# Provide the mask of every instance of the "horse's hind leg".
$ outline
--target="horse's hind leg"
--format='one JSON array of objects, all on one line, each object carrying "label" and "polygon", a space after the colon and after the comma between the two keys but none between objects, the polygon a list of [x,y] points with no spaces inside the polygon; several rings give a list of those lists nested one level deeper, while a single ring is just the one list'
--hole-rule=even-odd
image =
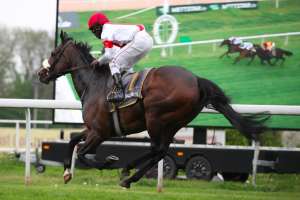
[{"label": "horse's hind leg", "polygon": [[283,61],[281,63],[281,67],[283,67],[283,63],[285,62],[285,58],[283,56],[282,59]]},{"label": "horse's hind leg", "polygon": [[74,148],[80,141],[84,141],[86,138],[89,131],[88,129],[84,130],[84,131],[73,136],[69,142],[68,149],[66,157],[64,161],[64,176],[65,184],[69,182],[71,180],[72,176],[72,175],[69,171],[69,170],[71,167],[71,162]]},{"label": "horse's hind leg", "polygon": [[[160,137],[155,139],[155,142],[151,144],[151,148],[150,153],[151,158],[149,158],[148,162],[131,177],[119,183],[120,186],[123,187],[130,188],[130,184],[133,182],[137,182],[143,175],[159,162],[159,160],[163,159],[167,153],[170,143],[175,134],[184,126],[186,125],[196,117],[202,109],[203,108],[196,108],[187,115],[180,119],[168,124],[164,129],[163,132]],[[137,157],[142,161],[141,157]],[[151,134],[150,137],[152,139]],[[138,165],[137,163],[134,164]],[[146,126],[149,127],[151,126]],[[146,160],[148,159],[143,159]]]},{"label": "horse's hind leg", "polygon": [[123,169],[120,176],[120,180],[122,180],[126,178],[130,175],[130,170],[133,169],[140,164],[148,160],[149,158],[150,160],[151,154],[151,149],[145,153],[142,154],[137,157],[130,160]]}]

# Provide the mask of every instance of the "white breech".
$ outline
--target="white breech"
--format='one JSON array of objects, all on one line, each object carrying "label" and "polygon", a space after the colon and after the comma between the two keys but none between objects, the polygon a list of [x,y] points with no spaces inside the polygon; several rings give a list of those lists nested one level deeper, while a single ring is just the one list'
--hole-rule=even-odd
[{"label": "white breech", "polygon": [[274,41],[270,47],[269,46],[269,51],[272,51],[274,46],[275,46],[275,45]]},{"label": "white breech", "polygon": [[241,44],[240,48],[243,49],[251,50],[251,49],[253,46],[253,44],[249,42],[245,42]]},{"label": "white breech", "polygon": [[137,33],[132,41],[117,51],[114,57],[109,63],[109,64],[112,76],[116,73],[120,73],[121,70],[125,70],[129,72],[133,72],[133,68],[135,64],[148,54],[151,50],[153,46],[153,40],[151,36],[144,30]]}]

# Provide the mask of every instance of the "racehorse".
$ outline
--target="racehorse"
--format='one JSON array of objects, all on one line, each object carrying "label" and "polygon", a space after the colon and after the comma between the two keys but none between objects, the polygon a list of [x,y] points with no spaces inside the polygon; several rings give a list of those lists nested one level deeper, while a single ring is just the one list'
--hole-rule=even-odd
[{"label": "racehorse", "polygon": [[225,45],[229,46],[228,47],[228,50],[222,55],[218,58],[220,59],[225,55],[227,55],[228,59],[229,58],[231,57],[227,54],[230,53],[235,53],[230,50],[235,46],[239,46],[238,45],[232,44],[230,40],[228,39],[224,39],[220,45],[219,47],[221,47]]},{"label": "racehorse", "polygon": [[[254,52],[254,48],[250,49],[252,50],[248,50],[245,48],[246,49],[241,49],[240,46],[234,46],[231,51],[239,52],[240,54],[235,60],[233,64],[234,65],[240,60],[245,57],[250,57],[250,61],[247,64],[247,66],[249,66],[253,60],[256,54]],[[253,45],[253,47],[254,47],[259,45]]]},{"label": "racehorse", "polygon": [[[177,66],[164,66],[150,70],[144,80],[141,92],[142,96],[136,103],[124,108],[119,109],[119,118],[120,123],[127,135],[147,130],[150,138],[150,149],[146,152],[128,162],[121,172],[119,185],[124,188],[130,188],[131,183],[136,182],[149,170],[162,159],[166,156],[171,141],[176,133],[194,119],[201,111],[205,107],[215,110],[223,114],[232,125],[236,129],[249,140],[257,140],[260,134],[267,130],[267,126],[265,124],[269,118],[265,113],[260,113],[247,116],[243,116],[237,113],[231,106],[231,100],[216,84],[209,80],[197,76],[184,68]],[[62,42],[52,51],[51,56],[44,67],[39,70],[38,74],[40,82],[47,84],[65,74],[70,72],[76,91],[81,97],[85,90],[85,95],[81,98],[83,120],[87,128],[83,132],[72,137],[69,143],[66,157],[64,161],[64,181],[66,185],[71,179],[72,175],[69,171],[74,147],[81,141],[85,141],[84,145],[80,149],[77,154],[78,158],[82,163],[100,170],[107,168],[113,163],[119,159],[114,156],[108,156],[105,161],[98,161],[87,159],[85,156],[89,151],[95,148],[109,138],[117,136],[117,134],[113,127],[113,121],[110,116],[109,103],[106,98],[111,89],[106,86],[111,74],[108,64],[100,67],[92,68],[90,64],[94,59],[90,53],[91,47],[86,43],[74,41],[65,33],[62,30],[60,36]],[[140,164],[146,162],[144,166],[142,167],[129,178],[131,170]],[[89,84],[86,91],[85,89],[88,82]],[[94,69],[94,75],[90,75]],[[83,69],[83,66],[90,66]]]},{"label": "racehorse", "polygon": [[[228,53],[233,53],[238,52],[240,53],[239,57],[236,58],[233,64],[234,65],[240,60],[245,57],[250,57],[250,61],[247,64],[247,66],[249,66],[253,60],[255,56],[255,54],[253,54],[253,50],[242,49],[239,44],[232,44],[230,40],[228,39],[224,39],[220,46],[221,47],[226,44],[228,47],[228,51],[223,54],[219,59],[223,57],[226,54],[229,58]],[[254,45],[252,46],[256,46],[258,45]]]},{"label": "racehorse", "polygon": [[[263,49],[259,46],[255,46],[257,47],[253,47],[256,49],[256,53],[261,60],[261,64],[265,65],[264,60],[267,60],[270,66],[274,66],[276,62],[280,59],[282,59],[281,66],[282,67],[285,60],[286,59],[282,56],[284,55],[288,56],[292,56],[293,54],[292,52],[286,51],[282,49],[278,48],[275,48],[276,54],[276,56],[271,55],[269,52]],[[272,63],[269,61],[273,58],[277,58],[275,59],[277,60]]]}]

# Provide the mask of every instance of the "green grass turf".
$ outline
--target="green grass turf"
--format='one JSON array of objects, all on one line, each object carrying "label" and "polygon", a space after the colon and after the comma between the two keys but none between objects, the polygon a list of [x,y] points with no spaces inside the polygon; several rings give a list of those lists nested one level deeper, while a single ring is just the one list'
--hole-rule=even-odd
[{"label": "green grass turf", "polygon": [[117,185],[120,182],[117,170],[104,170],[100,171],[95,169],[85,170],[75,169],[74,177],[66,186],[63,182],[63,167],[46,166],[46,171],[43,173],[38,173],[31,165],[30,178],[30,186],[25,187],[25,163],[21,162],[17,159],[10,160],[5,152],[0,154],[0,200],[23,199],[21,200],[41,199],[45,200],[52,199],[112,199],[110,200],[125,199],[149,200],[156,199],[176,199],[180,200],[185,199],[196,200],[200,199],[219,200],[246,199],[268,200],[270,199],[277,200],[287,199],[291,200],[295,199],[299,199],[300,191],[300,186],[299,177],[295,174],[288,174],[284,175],[280,174],[258,174],[255,187],[251,183],[251,175],[248,180],[250,184],[245,184],[230,182],[181,181],[177,180],[163,180],[163,193],[157,193],[157,180],[142,178],[139,182],[131,184],[131,189],[124,190]]}]

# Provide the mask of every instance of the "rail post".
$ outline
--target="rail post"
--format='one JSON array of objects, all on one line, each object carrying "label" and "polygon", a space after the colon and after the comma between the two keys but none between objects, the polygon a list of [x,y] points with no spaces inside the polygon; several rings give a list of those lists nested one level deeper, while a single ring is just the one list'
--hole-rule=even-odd
[{"label": "rail post", "polygon": [[74,148],[72,158],[71,167],[72,179],[74,175],[75,164],[77,155],[77,144]]},{"label": "rail post", "polygon": [[15,139],[16,145],[16,152],[19,152],[19,122],[16,122],[16,141]]},{"label": "rail post", "polygon": [[30,118],[31,118],[30,114],[30,110],[29,108],[25,108],[26,118],[26,157],[25,174],[25,186],[30,186],[30,152],[31,142],[30,144],[31,138],[31,125]]},{"label": "rail post", "polygon": [[252,176],[253,174],[252,181],[252,185],[255,185],[256,180],[257,166],[258,159],[259,155],[259,147],[260,143],[259,142],[255,142],[254,153],[254,157],[252,165],[253,163],[253,172]]},{"label": "rail post", "polygon": [[290,36],[286,35],[285,42],[285,46],[289,45],[288,44],[288,37]]},{"label": "rail post", "polygon": [[157,191],[158,193],[162,193],[163,191],[162,192],[163,182],[163,159],[161,159],[158,163],[158,186]]},{"label": "rail post", "polygon": [[189,45],[188,50],[188,51],[189,56],[192,52],[192,45]]}]

